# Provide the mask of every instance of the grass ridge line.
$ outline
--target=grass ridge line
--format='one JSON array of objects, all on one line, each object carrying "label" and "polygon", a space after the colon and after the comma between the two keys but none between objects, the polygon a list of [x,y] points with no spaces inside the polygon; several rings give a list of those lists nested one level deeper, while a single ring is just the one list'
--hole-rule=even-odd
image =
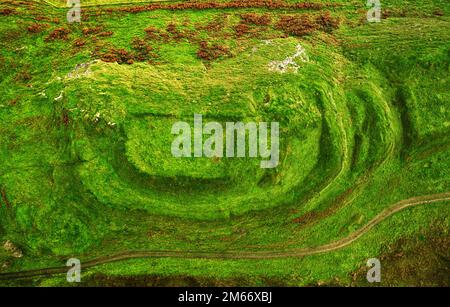
[{"label": "grass ridge line", "polygon": [[[301,257],[334,251],[346,247],[361,237],[377,225],[394,214],[408,208],[416,206],[436,203],[441,202],[446,203],[450,202],[450,192],[435,194],[410,198],[398,202],[381,212],[365,225],[356,231],[344,238],[330,243],[315,247],[296,249],[289,251],[274,252],[272,251],[268,252],[264,251],[260,252],[245,252],[227,251],[219,252],[197,251],[171,251],[167,250],[155,251],[137,251],[120,253],[91,260],[82,264],[82,268],[86,269],[105,264],[119,261],[140,258],[159,258],[163,257],[184,258],[215,259],[266,259],[296,257]],[[21,278],[59,274],[66,273],[69,268],[65,266],[55,267],[17,272],[0,273],[0,280],[16,279]]]}]

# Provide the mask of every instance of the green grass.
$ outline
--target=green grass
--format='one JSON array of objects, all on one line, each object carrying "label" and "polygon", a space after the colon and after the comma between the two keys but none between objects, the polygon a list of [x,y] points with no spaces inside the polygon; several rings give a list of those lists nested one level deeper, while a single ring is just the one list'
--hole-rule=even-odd
[{"label": "green grass", "polygon": [[[324,244],[347,236],[364,225],[385,208],[401,199],[450,191],[448,84],[449,46],[448,17],[434,14],[436,10],[449,11],[443,1],[409,2],[411,10],[405,10],[399,1],[390,1],[386,4],[395,14],[376,25],[361,22],[365,15],[364,3],[331,10],[332,15],[342,19],[341,27],[331,33],[317,32],[304,37],[287,37],[274,25],[282,15],[306,12],[263,9],[187,11],[160,10],[133,14],[119,12],[95,15],[104,9],[92,7],[82,24],[65,24],[66,9],[40,4],[31,5],[0,3],[0,9],[13,7],[16,13],[0,18],[1,53],[0,61],[0,193],[0,243],[10,240],[24,251],[24,258],[16,259],[0,248],[0,271],[11,272],[63,264],[63,260],[74,256],[84,261],[116,252],[151,249],[223,251],[281,251]],[[264,285],[273,280],[283,280],[290,285],[307,285],[320,283],[349,285],[352,272],[365,265],[366,259],[379,256],[398,240],[415,236],[434,223],[436,234],[449,230],[449,207],[441,204],[409,209],[390,218],[346,249],[321,255],[273,260],[142,259],[106,265],[90,270],[86,277],[99,273],[114,276],[138,276],[144,274],[171,276],[211,276],[220,280],[241,275],[247,285]],[[181,120],[191,122],[195,113],[204,114],[204,120],[225,121],[280,121],[280,166],[271,170],[259,169],[259,159],[175,159],[170,152],[172,123]],[[132,65],[102,62],[97,55],[116,47],[133,53],[132,41],[136,37],[146,40],[157,56],[149,61],[136,61]],[[294,54],[298,43],[307,50],[310,62],[300,64],[298,74],[270,72],[267,65]],[[273,21],[271,27],[251,26],[256,34],[236,38],[234,28],[240,21],[240,13],[269,13]],[[208,62],[197,57],[200,39],[227,47],[230,54]],[[152,26],[165,34],[169,23],[176,23],[178,30],[195,32],[191,37],[160,39],[150,39],[143,30]],[[45,40],[53,30],[62,27],[71,30],[67,40]],[[83,28],[97,26],[114,33],[110,36],[84,35]],[[86,74],[68,76],[76,65],[92,61]],[[41,33],[31,33],[26,29],[35,22],[49,24]],[[36,285],[65,284],[60,277],[34,281]],[[208,31],[204,26],[219,22],[220,30]],[[59,23],[54,20],[35,21],[39,15],[60,19]],[[86,43],[81,47],[73,47],[78,38]]]}]

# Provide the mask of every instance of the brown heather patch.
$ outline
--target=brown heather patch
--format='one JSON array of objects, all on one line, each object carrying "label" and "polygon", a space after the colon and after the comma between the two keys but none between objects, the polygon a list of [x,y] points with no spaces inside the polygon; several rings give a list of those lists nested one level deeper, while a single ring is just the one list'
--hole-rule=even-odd
[{"label": "brown heather patch", "polygon": [[339,27],[340,22],[339,19],[332,17],[330,13],[326,12],[319,15],[315,17],[309,14],[301,14],[282,16],[276,25],[277,29],[282,31],[287,34],[297,36],[303,36],[311,34],[317,30],[321,30],[325,32],[330,33],[335,29]]},{"label": "brown heather patch", "polygon": [[266,26],[270,25],[272,21],[270,16],[271,15],[267,14],[262,15],[253,13],[250,13],[246,14],[242,14],[240,15],[241,21],[241,23],[251,25]]},{"label": "brown heather patch", "polygon": [[233,0],[235,1],[219,2],[210,1],[204,2],[187,1],[179,3],[152,3],[144,5],[136,5],[124,7],[108,8],[86,8],[82,16],[83,20],[87,20],[89,16],[99,16],[107,14],[120,13],[137,13],[158,10],[169,10],[173,11],[178,10],[196,10],[219,9],[234,9],[257,8],[273,9],[296,10],[320,10],[326,7],[340,7],[342,4],[332,3],[314,3],[308,2],[290,3],[280,0]]},{"label": "brown heather patch", "polygon": [[181,29],[174,23],[169,23],[166,27],[165,31],[152,27],[144,29],[146,33],[148,38],[152,40],[161,40],[165,42],[178,42],[182,40],[187,40],[191,42],[197,42],[196,36],[195,32],[187,29]]},{"label": "brown heather patch", "polygon": [[90,35],[97,34],[103,31],[103,26],[98,26],[94,27],[86,27],[82,29],[82,32],[84,36],[88,36]]},{"label": "brown heather patch", "polygon": [[46,41],[63,40],[67,40],[70,33],[70,30],[63,27],[59,27],[61,28],[56,28],[56,29],[52,31],[46,39]]},{"label": "brown heather patch", "polygon": [[153,27],[149,27],[145,29],[144,30],[149,38],[152,39],[156,39],[160,37],[160,33],[161,33],[159,29]]},{"label": "brown heather patch", "polygon": [[158,57],[153,51],[153,49],[147,42],[142,39],[135,37],[131,43],[132,47],[132,51],[128,51],[124,49],[111,48],[106,52],[101,53],[98,46],[95,51],[95,56],[100,57],[101,60],[105,62],[116,62],[119,64],[127,64],[132,65],[135,61],[142,62],[147,61],[151,61]]},{"label": "brown heather patch", "polygon": [[51,18],[47,16],[39,15],[34,17],[34,20],[39,21],[44,21],[53,23],[58,24],[60,23],[60,20],[57,18]]},{"label": "brown heather patch", "polygon": [[0,9],[0,15],[4,16],[8,16],[11,15],[16,14],[16,11],[12,9],[6,8],[4,9]]},{"label": "brown heather patch", "polygon": [[209,33],[216,33],[221,32],[224,30],[225,24],[223,19],[216,19],[214,20],[213,20],[204,25],[197,25],[196,28],[198,30],[205,31]]},{"label": "brown heather patch", "polygon": [[98,32],[98,36],[102,37],[106,37],[111,36],[114,34],[112,31],[103,31],[99,33]]},{"label": "brown heather patch", "polygon": [[249,25],[241,23],[237,25],[236,25],[234,29],[237,37],[241,37],[248,34],[252,33],[252,31]]},{"label": "brown heather patch", "polygon": [[180,3],[169,4],[161,3],[153,3],[146,5],[104,9],[100,8],[95,14],[100,14],[103,12],[111,13],[115,12],[136,13],[163,9],[170,10],[184,10],[188,9],[193,10],[218,9],[231,9],[254,8],[281,9],[312,9],[319,10],[325,7],[336,7],[340,5],[332,3],[328,4],[304,2],[298,3],[288,3],[284,1],[264,0],[233,0],[235,1],[221,2],[214,2],[210,1],[206,2],[198,2],[188,1]]},{"label": "brown heather patch", "polygon": [[81,47],[85,45],[86,43],[86,41],[80,38],[79,38],[75,40],[73,44],[76,47]]},{"label": "brown heather patch", "polygon": [[201,40],[199,49],[197,53],[198,58],[208,61],[214,60],[224,56],[230,56],[230,53],[228,47],[216,44],[210,45],[206,41],[202,41]]},{"label": "brown heather patch", "polygon": [[33,23],[33,24],[27,27],[28,32],[31,33],[39,33],[48,28],[49,28],[50,25],[46,24]]},{"label": "brown heather patch", "polygon": [[170,35],[168,37],[176,41],[180,41],[180,40],[188,38],[192,36],[192,33],[189,33],[189,31],[183,31],[179,29],[178,29],[177,25],[173,23],[169,23],[166,28],[166,32]]},{"label": "brown heather patch", "polygon": [[296,15],[282,16],[278,22],[276,26],[277,29],[282,31],[287,34],[291,35],[300,36],[304,36],[312,33],[318,29],[318,26],[314,22],[310,15],[306,14],[299,14],[301,15]]},{"label": "brown heather patch", "polygon": [[315,21],[319,26],[322,31],[329,33],[336,29],[340,26],[340,22],[339,18],[335,18],[331,16],[330,12],[327,11],[327,12],[319,14],[316,18],[315,16]]},{"label": "brown heather patch", "polygon": [[0,190],[0,194],[4,204],[5,204],[6,208],[10,209],[12,207],[10,202],[8,198],[6,193],[6,189],[3,187],[1,187]]},{"label": "brown heather patch", "polygon": [[157,55],[153,53],[153,48],[149,45],[143,40],[139,38],[135,37],[132,42],[132,47],[134,51],[134,59],[137,61],[141,61],[141,62],[150,60],[153,58],[157,57]]},{"label": "brown heather patch", "polygon": [[124,49],[121,49],[111,48],[108,52],[101,55],[101,60],[105,62],[116,62],[120,64],[132,64],[134,63],[133,56],[131,53]]}]

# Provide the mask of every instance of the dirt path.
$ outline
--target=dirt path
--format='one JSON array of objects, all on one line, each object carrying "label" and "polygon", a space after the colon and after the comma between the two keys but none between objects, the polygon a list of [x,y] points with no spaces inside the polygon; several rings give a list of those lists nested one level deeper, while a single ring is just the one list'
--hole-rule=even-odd
[{"label": "dirt path", "polygon": [[[292,249],[289,251],[266,251],[252,252],[234,251],[212,252],[172,250],[173,251],[133,251],[120,253],[95,259],[82,263],[82,268],[85,269],[104,264],[124,260],[138,258],[157,258],[161,257],[184,258],[232,259],[264,259],[294,257],[300,257],[329,252],[343,248],[351,244],[384,220],[396,213],[407,208],[416,206],[441,202],[446,205],[450,198],[450,192],[446,193],[410,198],[396,203],[379,214],[363,227],[344,238],[321,246],[306,248]],[[0,280],[12,279],[37,276],[41,276],[66,273],[68,269],[65,265],[59,267],[47,268],[34,270],[8,273],[0,273]]]}]

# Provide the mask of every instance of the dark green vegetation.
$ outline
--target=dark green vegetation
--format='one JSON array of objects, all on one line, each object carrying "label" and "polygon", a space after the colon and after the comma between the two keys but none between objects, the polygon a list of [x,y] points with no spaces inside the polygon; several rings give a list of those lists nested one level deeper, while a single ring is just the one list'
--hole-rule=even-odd
[{"label": "dark green vegetation", "polygon": [[[432,232],[426,230],[420,234],[414,235],[407,239],[402,239],[390,246],[386,252],[380,257],[380,261],[385,264],[383,271],[383,286],[404,286],[413,285],[430,287],[431,286],[441,286],[450,284],[450,266],[449,262],[450,254],[450,241],[448,233],[441,233],[438,229],[437,231],[430,225]],[[354,281],[351,285],[359,285],[363,286],[367,285],[366,276],[367,268],[363,267],[357,272],[353,276]]]},{"label": "dark green vegetation", "polygon": [[[24,255],[19,259],[10,251],[0,248],[0,272],[13,272],[63,265],[70,256],[84,261],[121,252],[141,250],[202,251],[221,253],[228,250],[243,252],[277,251],[287,253],[292,249],[318,246],[350,236],[383,210],[402,199],[450,192],[449,25],[449,5],[444,1],[391,1],[383,1],[383,21],[378,24],[367,24],[365,1],[330,1],[334,6],[301,5],[293,1],[269,5],[262,1],[215,2],[222,6],[171,2],[172,11],[144,4],[88,7],[82,11],[82,24],[66,24],[66,10],[42,2],[0,1],[0,244],[10,240]],[[449,236],[450,210],[447,202],[418,206],[394,214],[346,248],[324,254],[276,259],[189,259],[165,258],[127,260],[95,267],[83,273],[88,285],[105,278],[119,283],[148,282],[149,274],[174,283],[269,285],[350,285],[368,258],[378,257],[397,264],[388,267],[389,285],[449,285],[439,274],[406,275],[401,272],[412,266],[389,255],[391,246],[407,256],[413,248],[424,249],[424,244],[413,242],[424,232],[429,243]],[[268,171],[259,168],[259,159],[174,159],[170,152],[172,124],[179,120],[191,121],[195,112],[213,121],[279,121],[281,130],[280,166]],[[282,73],[268,69],[271,62],[281,61],[295,54],[298,44],[305,48],[309,61],[297,59],[298,71]],[[66,285],[64,276],[0,282],[5,284]],[[427,273],[448,270],[448,254],[442,253],[439,261],[422,262]]]}]

